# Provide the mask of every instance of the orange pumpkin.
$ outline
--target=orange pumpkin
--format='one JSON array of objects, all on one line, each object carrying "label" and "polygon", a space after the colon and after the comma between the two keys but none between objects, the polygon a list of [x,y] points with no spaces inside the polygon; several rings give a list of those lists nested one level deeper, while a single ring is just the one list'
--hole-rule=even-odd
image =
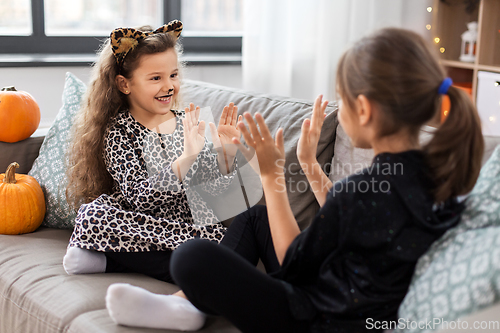
[{"label": "orange pumpkin", "polygon": [[31,136],[38,127],[40,122],[40,110],[38,105],[34,98],[29,93],[21,91],[17,91],[14,87],[6,87],[1,89],[0,94],[0,141],[12,143],[23,140]]},{"label": "orange pumpkin", "polygon": [[40,226],[44,218],[46,209],[43,191],[37,181],[29,175],[15,174],[15,169],[19,167],[18,163],[14,162],[9,165],[5,174],[0,174],[0,234],[19,234],[33,232]]}]

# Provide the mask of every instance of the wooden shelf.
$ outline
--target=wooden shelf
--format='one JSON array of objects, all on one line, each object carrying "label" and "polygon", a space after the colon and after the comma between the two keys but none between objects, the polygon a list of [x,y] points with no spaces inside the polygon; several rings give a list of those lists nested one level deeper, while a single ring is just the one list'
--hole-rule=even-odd
[{"label": "wooden shelf", "polygon": [[485,71],[500,72],[500,66],[480,65],[482,64],[468,63],[459,61],[447,60],[441,60],[441,64],[447,67],[460,68],[464,69],[477,70]]},{"label": "wooden shelf", "polygon": [[[444,48],[444,53],[440,53],[441,57],[441,62],[448,70],[448,75],[452,78],[454,82],[468,82],[472,83],[472,98],[475,104],[477,92],[478,71],[488,71],[500,73],[500,0],[481,0],[478,6],[471,11],[466,11],[466,3],[462,0],[448,0],[445,2],[438,0],[434,0],[433,9],[433,15],[431,35],[432,35],[432,43],[436,46],[438,50]],[[474,63],[459,62],[461,43],[461,34],[467,30],[466,24],[472,21],[478,21],[478,39],[476,47],[476,59]],[[435,38],[439,38],[439,42],[435,43]]]},{"label": "wooden shelf", "polygon": [[478,42],[478,50],[477,54],[480,65],[486,65],[500,68],[500,0],[481,0],[481,8],[479,18],[478,33],[479,31]]},{"label": "wooden shelf", "polygon": [[483,71],[500,72],[500,67],[498,66],[481,65],[477,65],[477,69]]},{"label": "wooden shelf", "polygon": [[448,60],[442,59],[441,62],[444,66],[449,67],[461,68],[468,69],[475,69],[475,64],[473,63],[469,63],[458,61],[452,60]]}]

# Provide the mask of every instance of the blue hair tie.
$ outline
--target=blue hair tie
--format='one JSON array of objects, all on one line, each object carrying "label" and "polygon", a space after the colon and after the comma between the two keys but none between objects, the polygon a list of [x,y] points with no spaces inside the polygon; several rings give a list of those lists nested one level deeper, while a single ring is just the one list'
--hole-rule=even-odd
[{"label": "blue hair tie", "polygon": [[447,94],[449,88],[452,84],[453,82],[451,78],[449,77],[448,77],[443,80],[438,89],[438,94]]}]

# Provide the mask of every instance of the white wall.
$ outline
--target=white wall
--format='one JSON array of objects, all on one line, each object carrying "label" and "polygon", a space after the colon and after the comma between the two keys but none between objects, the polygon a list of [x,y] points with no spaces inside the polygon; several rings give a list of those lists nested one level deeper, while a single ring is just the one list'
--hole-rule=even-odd
[{"label": "white wall", "polygon": [[[84,82],[88,83],[90,75],[90,67],[25,67],[23,68],[0,68],[0,87],[11,86],[15,86],[17,90],[25,91],[31,94],[39,104],[41,112],[41,117],[40,128],[49,127],[55,118],[62,104],[62,93],[64,85],[65,73],[70,71]],[[185,68],[184,77],[190,79],[204,81],[236,88],[242,88],[242,71],[240,65],[207,65],[203,66],[189,66]]]}]

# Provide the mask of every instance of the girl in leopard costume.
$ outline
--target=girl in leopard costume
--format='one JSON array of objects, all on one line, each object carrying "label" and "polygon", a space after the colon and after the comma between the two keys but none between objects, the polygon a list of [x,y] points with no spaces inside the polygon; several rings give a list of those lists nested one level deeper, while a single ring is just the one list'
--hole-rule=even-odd
[{"label": "girl in leopard costume", "polygon": [[198,121],[200,109],[192,104],[184,111],[177,111],[180,87],[177,39],[182,31],[182,23],[176,20],[155,30],[124,28],[115,29],[100,51],[99,59],[93,69],[93,77],[87,93],[85,105],[74,128],[68,178],[67,199],[78,211],[75,227],[63,263],[67,274],[115,272],[138,272],[170,283],[169,264],[171,252],[187,240],[199,238],[220,242],[225,232],[225,227],[220,223],[212,210],[189,185],[193,184],[212,194],[220,193],[230,185],[236,171],[234,160],[236,149],[227,145],[232,137],[240,135],[235,126],[237,121],[237,108],[232,103],[223,110],[218,129],[211,123],[214,146],[227,147],[213,154],[204,137],[205,123]]}]

